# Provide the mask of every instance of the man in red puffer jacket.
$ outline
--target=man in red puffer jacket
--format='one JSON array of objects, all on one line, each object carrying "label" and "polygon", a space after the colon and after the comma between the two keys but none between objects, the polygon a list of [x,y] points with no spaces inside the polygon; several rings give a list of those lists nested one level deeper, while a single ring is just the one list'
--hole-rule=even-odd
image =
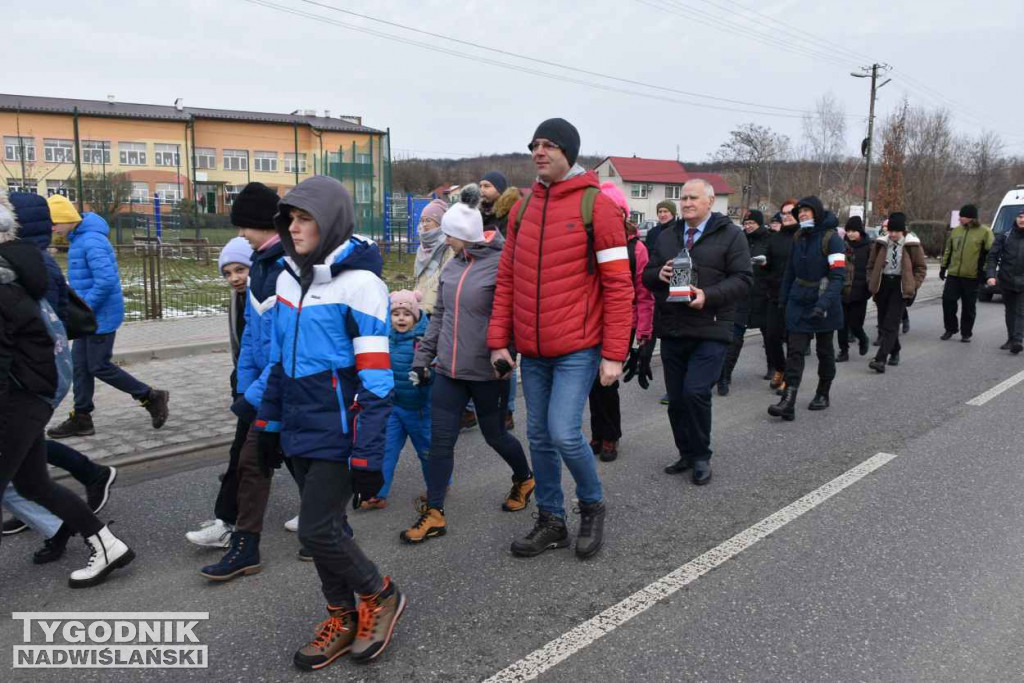
[{"label": "man in red puffer jacket", "polygon": [[[502,253],[488,335],[492,363],[514,365],[510,345],[523,355],[522,378],[528,413],[528,429],[539,513],[536,524],[526,537],[511,544],[514,555],[531,556],[569,544],[561,482],[561,461],[565,462],[576,483],[581,518],[576,547],[577,556],[588,557],[597,552],[602,543],[605,509],[601,484],[590,447],[581,430],[583,410],[596,375],[605,387],[617,381],[629,351],[634,293],[621,215],[612,201],[599,192],[598,177],[575,163],[581,142],[576,128],[562,118],[541,122],[529,146],[538,176],[531,193],[510,210],[506,245]],[[584,199],[593,200],[592,227],[584,225]]]}]

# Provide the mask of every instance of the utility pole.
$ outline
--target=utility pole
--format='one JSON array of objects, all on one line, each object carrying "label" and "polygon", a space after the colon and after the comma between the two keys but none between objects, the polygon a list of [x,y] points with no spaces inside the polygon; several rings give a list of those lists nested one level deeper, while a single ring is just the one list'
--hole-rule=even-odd
[{"label": "utility pole", "polygon": [[73,109],[73,115],[75,151],[74,151],[77,181],[77,200],[78,210],[80,214],[84,212],[83,204],[84,200],[83,195],[83,183],[81,163],[81,150],[79,128],[79,114],[77,106]]},{"label": "utility pole", "polygon": [[864,213],[863,218],[865,227],[870,226],[870,190],[873,140],[873,129],[874,125],[876,97],[878,89],[889,83],[890,79],[878,85],[878,75],[880,69],[889,70],[888,65],[875,63],[868,67],[862,67],[862,73],[851,72],[851,76],[858,78],[871,78],[871,87],[867,136],[862,145],[862,152],[865,158],[865,174],[863,208]]}]

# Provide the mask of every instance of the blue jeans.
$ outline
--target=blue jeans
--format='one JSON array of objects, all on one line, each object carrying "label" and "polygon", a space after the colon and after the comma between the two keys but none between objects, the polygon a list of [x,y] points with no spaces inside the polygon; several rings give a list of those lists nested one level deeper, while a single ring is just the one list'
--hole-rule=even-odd
[{"label": "blue jeans", "polygon": [[419,458],[425,482],[427,481],[427,460],[429,455],[431,435],[431,414],[429,405],[417,410],[408,409],[393,404],[386,430],[386,443],[383,461],[382,473],[384,478],[384,485],[377,494],[377,498],[388,498],[398,460],[407,438],[411,439],[414,448]]},{"label": "blue jeans", "polygon": [[91,335],[75,340],[72,345],[72,355],[74,371],[73,384],[74,408],[77,413],[91,414],[94,409],[93,399],[96,378],[125,393],[129,394],[136,400],[146,399],[151,388],[112,362],[112,357],[116,332],[107,334]]},{"label": "blue jeans", "polygon": [[23,522],[46,539],[52,538],[62,524],[62,520],[42,506],[26,499],[17,492],[13,484],[9,484],[2,497],[2,505],[15,517]]},{"label": "blue jeans", "polygon": [[527,429],[536,484],[535,492],[538,508],[561,518],[565,518],[564,499],[561,483],[561,465],[563,461],[575,480],[577,497],[581,503],[591,504],[603,501],[603,492],[592,452],[582,431],[583,411],[600,364],[600,346],[553,358],[522,358],[521,367],[524,394],[527,404]]}]

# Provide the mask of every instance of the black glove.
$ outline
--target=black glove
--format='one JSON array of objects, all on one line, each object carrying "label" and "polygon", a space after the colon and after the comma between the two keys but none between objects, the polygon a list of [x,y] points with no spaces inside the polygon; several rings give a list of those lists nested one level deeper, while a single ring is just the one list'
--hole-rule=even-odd
[{"label": "black glove", "polygon": [[640,346],[639,351],[638,385],[645,390],[649,388],[650,382],[653,378],[653,374],[651,370],[651,365],[655,344],[655,340],[651,339]]},{"label": "black glove", "polygon": [[236,399],[231,407],[232,413],[242,420],[250,423],[256,420],[257,416],[256,408],[250,404],[242,393]]},{"label": "black glove", "polygon": [[382,472],[378,471],[356,470],[351,470],[351,477],[353,493],[352,501],[353,509],[358,509],[362,501],[371,499],[377,495],[384,484],[384,478]]},{"label": "black glove", "polygon": [[940,280],[944,280],[946,279],[946,275],[947,269],[944,267],[940,267],[939,274],[939,278]]},{"label": "black glove", "polygon": [[432,380],[432,376],[429,368],[421,366],[419,367],[413,367],[409,374],[409,378],[414,386],[421,387],[429,385]]},{"label": "black glove", "polygon": [[258,433],[257,442],[257,457],[260,470],[263,475],[268,478],[272,476],[273,470],[280,468],[283,462],[283,454],[280,447],[280,433],[263,431]]},{"label": "black glove", "polygon": [[827,312],[825,308],[819,306],[815,306],[810,315],[811,319],[816,320],[822,320],[826,318]]},{"label": "black glove", "polygon": [[637,372],[640,358],[639,348],[635,347],[631,347],[627,360],[624,366],[623,382],[626,383],[630,382]]}]

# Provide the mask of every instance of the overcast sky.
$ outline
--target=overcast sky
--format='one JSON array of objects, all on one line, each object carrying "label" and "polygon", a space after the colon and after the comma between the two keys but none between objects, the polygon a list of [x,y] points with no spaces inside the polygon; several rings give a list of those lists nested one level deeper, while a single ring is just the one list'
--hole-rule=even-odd
[{"label": "overcast sky", "polygon": [[[950,108],[959,131],[977,135],[983,127],[1001,133],[1011,154],[1024,154],[1022,66],[1020,28],[1024,20],[1022,0],[866,0],[856,3],[829,0],[568,0],[458,1],[257,0],[461,54],[446,54],[241,0],[51,0],[45,3],[6,3],[4,41],[4,92],[103,100],[111,93],[121,101],[170,104],[179,96],[190,106],[285,112],[303,108],[362,115],[367,125],[392,129],[394,155],[449,156],[524,150],[538,121],[555,115],[569,119],[580,129],[583,153],[670,158],[706,160],[735,126],[751,120],[800,140],[800,110],[811,109],[819,96],[830,90],[846,109],[851,154],[866,131],[869,83],[848,73],[874,60],[894,65],[893,82],[881,90],[877,113],[884,117],[906,93],[914,104]],[[540,64],[330,10],[330,6],[547,62]],[[677,90],[782,109],[769,109],[689,96]],[[639,83],[635,84],[564,70],[561,65]],[[543,77],[522,69],[595,84],[599,87]],[[688,103],[751,111],[727,111]],[[488,62],[515,65],[515,71]]]}]

